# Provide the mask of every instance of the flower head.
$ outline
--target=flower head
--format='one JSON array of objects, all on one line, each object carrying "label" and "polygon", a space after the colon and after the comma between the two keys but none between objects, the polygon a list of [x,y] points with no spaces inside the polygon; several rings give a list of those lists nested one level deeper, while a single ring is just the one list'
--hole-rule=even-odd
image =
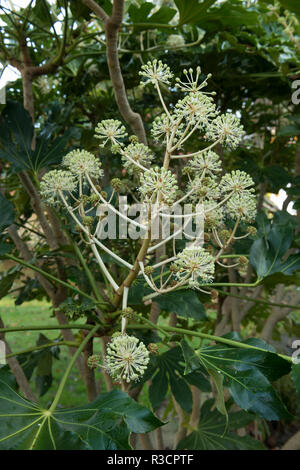
[{"label": "flower head", "polygon": [[103,175],[103,171],[101,168],[101,162],[91,153],[84,150],[73,150],[66,155],[63,160],[63,165],[69,169],[73,173],[76,175],[81,176],[88,174],[89,176],[98,178]]},{"label": "flower head", "polygon": [[145,171],[141,176],[140,182],[141,184],[139,190],[142,195],[147,200],[153,202],[160,198],[159,202],[164,203],[171,204],[174,202],[178,188],[177,181],[175,177],[171,172],[171,171],[164,168],[155,167]]},{"label": "flower head", "polygon": [[157,142],[161,138],[165,143],[166,138],[170,136],[173,130],[175,125],[177,126],[173,140],[174,144],[178,138],[182,135],[184,126],[183,123],[178,124],[177,120],[170,117],[164,113],[161,115],[156,117],[152,124],[151,134]]},{"label": "flower head", "polygon": [[166,46],[172,48],[177,48],[184,47],[185,43],[185,40],[183,36],[176,34],[173,34],[169,35],[167,40],[166,42]]},{"label": "flower head", "polygon": [[240,194],[233,194],[227,203],[226,208],[227,212],[231,218],[235,219],[239,216],[241,221],[242,220],[246,222],[250,222],[254,220],[256,216],[257,208],[256,199],[254,195],[246,191]]},{"label": "flower head", "polygon": [[207,200],[209,201],[204,201],[204,222],[205,230],[211,230],[217,228],[218,228],[223,225],[224,219],[224,211],[222,207],[216,207],[216,202],[211,200]]},{"label": "flower head", "polygon": [[155,85],[159,82],[169,85],[170,81],[173,77],[173,74],[170,69],[166,64],[163,64],[161,60],[156,60],[150,61],[141,67],[140,75],[146,78],[146,80],[141,82],[143,86],[144,85],[151,83]]},{"label": "flower head", "polygon": [[185,117],[184,118],[193,124],[197,123],[199,128],[202,127],[206,127],[211,119],[217,115],[216,106],[212,98],[203,93],[199,92],[192,92],[182,99],[177,102],[175,111],[176,115]]},{"label": "flower head", "polygon": [[244,134],[243,126],[240,124],[240,120],[232,114],[228,113],[217,117],[212,121],[210,123],[207,129],[206,135],[209,140],[218,140],[222,143],[230,147],[234,148],[238,145]]},{"label": "flower head", "polygon": [[99,123],[95,129],[95,133],[96,131],[95,137],[103,141],[99,146],[104,147],[109,140],[113,144],[120,144],[120,139],[124,138],[128,135],[124,126],[120,121],[112,119],[103,120]]},{"label": "flower head", "polygon": [[251,186],[255,185],[252,179],[245,171],[236,170],[226,174],[222,178],[220,184],[220,188],[223,193],[229,192],[240,193],[244,192],[246,189],[246,193],[255,191]]},{"label": "flower head", "polygon": [[149,352],[144,344],[137,338],[133,336],[129,336],[125,334],[114,337],[107,347],[105,361],[105,368],[111,377],[116,380],[129,382],[136,381],[143,376],[149,362]]},{"label": "flower head", "polygon": [[221,165],[221,161],[219,157],[215,152],[211,151],[207,151],[198,155],[196,155],[193,159],[189,161],[187,167],[196,172],[201,172],[201,173],[205,170],[206,174],[211,176],[216,173],[222,172]]},{"label": "flower head", "polygon": [[46,200],[48,204],[54,204],[58,202],[59,193],[65,191],[72,192],[76,189],[77,183],[75,175],[69,171],[59,170],[52,170],[44,175],[41,181],[40,188],[40,192],[44,200]]},{"label": "flower head", "polygon": [[199,80],[201,72],[201,68],[198,66],[196,69],[196,74],[194,79],[194,72],[192,68],[188,70],[184,69],[183,72],[187,80],[186,82],[181,81],[179,78],[176,78],[177,85],[180,90],[184,91],[191,92],[195,93],[199,91],[203,88],[207,86],[207,80],[211,77],[210,73],[205,80],[199,83]]},{"label": "flower head", "polygon": [[188,184],[187,189],[189,191],[194,190],[190,196],[190,200],[195,202],[200,200],[201,201],[209,199],[210,200],[215,200],[219,197],[220,193],[219,185],[214,178],[209,177],[205,178],[201,178],[201,175],[197,176]]},{"label": "flower head", "polygon": [[133,173],[137,169],[137,165],[134,164],[134,162],[143,166],[148,166],[151,162],[153,158],[153,154],[149,147],[148,147],[142,143],[132,143],[127,146],[124,150],[122,157],[122,161],[124,162],[124,168],[128,170],[129,173]]},{"label": "flower head", "polygon": [[197,248],[186,248],[181,252],[177,255],[177,259],[174,263],[177,269],[176,277],[180,281],[188,275],[192,282],[198,281],[199,277],[203,283],[210,282],[213,280],[214,274],[215,269],[214,260],[210,253],[201,247]]}]

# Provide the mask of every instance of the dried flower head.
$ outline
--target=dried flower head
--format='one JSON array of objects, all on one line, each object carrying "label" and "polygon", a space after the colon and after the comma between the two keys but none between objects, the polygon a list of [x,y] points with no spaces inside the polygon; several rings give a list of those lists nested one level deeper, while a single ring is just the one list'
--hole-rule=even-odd
[{"label": "dried flower head", "polygon": [[105,361],[105,368],[114,380],[120,381],[124,380],[128,383],[134,381],[136,381],[143,376],[149,362],[149,352],[146,347],[138,338],[132,336],[126,335],[119,335],[113,338],[107,346]]},{"label": "dried flower head", "polygon": [[69,171],[59,170],[52,170],[45,174],[41,180],[40,189],[41,196],[46,200],[48,204],[54,204],[58,202],[59,194],[61,192],[65,192],[65,191],[70,193],[74,191],[77,185],[77,183],[75,175]]},{"label": "dried flower head", "polygon": [[145,171],[141,176],[139,190],[141,194],[147,201],[152,202],[157,202],[171,204],[174,202],[178,188],[177,181],[175,177],[171,172],[171,171],[164,168],[155,167]]},{"label": "dried flower head", "polygon": [[145,86],[146,84],[151,83],[155,85],[159,82],[169,85],[170,81],[173,77],[173,73],[171,71],[169,67],[160,60],[147,61],[147,64],[143,65],[139,74],[146,79],[140,83]]},{"label": "dried flower head", "polygon": [[95,132],[96,132],[95,137],[103,141],[100,145],[100,147],[104,147],[109,140],[113,144],[121,144],[120,139],[124,139],[128,135],[124,126],[120,121],[112,119],[103,120],[96,125]]},{"label": "dried flower head", "polygon": [[101,162],[91,153],[87,151],[78,149],[70,152],[64,157],[63,161],[63,165],[69,169],[73,173],[78,176],[83,176],[87,174],[92,177],[98,178],[103,176],[103,171],[101,168]]}]

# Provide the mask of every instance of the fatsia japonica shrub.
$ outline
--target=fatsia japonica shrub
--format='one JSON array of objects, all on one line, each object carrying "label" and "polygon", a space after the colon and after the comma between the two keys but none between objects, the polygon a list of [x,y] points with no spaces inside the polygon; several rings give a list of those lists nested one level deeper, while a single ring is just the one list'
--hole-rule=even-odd
[{"label": "fatsia japonica shrub", "polygon": [[[89,244],[104,275],[118,296],[122,298],[122,323],[120,335],[114,337],[108,347],[103,366],[114,379],[127,382],[139,380],[143,376],[149,361],[149,353],[143,343],[126,333],[127,318],[130,313],[128,306],[128,296],[131,284],[137,276],[142,276],[153,292],[150,298],[186,287],[206,293],[214,278],[216,264],[226,268],[242,266],[248,261],[243,257],[233,257],[233,264],[223,264],[224,253],[234,241],[255,232],[255,228],[249,224],[255,220],[256,208],[252,177],[240,170],[223,174],[221,160],[213,149],[219,144],[234,149],[239,144],[244,132],[238,118],[230,113],[220,114],[214,102],[213,93],[204,91],[209,76],[202,82],[200,67],[195,70],[184,70],[184,80],[176,78],[173,86],[182,92],[182,97],[168,109],[161,93],[161,85],[172,86],[173,74],[169,67],[160,61],[155,60],[141,67],[142,85],[151,85],[156,89],[162,105],[161,114],[156,117],[152,124],[151,135],[164,146],[164,154],[161,163],[154,163],[154,151],[133,136],[128,137],[125,127],[120,121],[111,119],[100,121],[95,130],[95,137],[100,140],[100,147],[110,146],[113,153],[120,157],[124,168],[135,183],[130,194],[144,211],[134,222],[134,226],[140,233],[142,241],[136,253],[136,262],[132,264],[110,249],[101,239],[101,226],[107,220],[90,214],[99,214],[99,207],[108,209],[132,225],[132,219],[119,210],[111,203],[115,193],[123,194],[122,180],[116,178],[111,181],[113,192],[108,198],[101,185],[103,173],[99,159],[85,150],[73,150],[64,157],[61,168],[48,172],[41,181],[41,194],[48,204],[62,205],[75,222],[82,238]],[[129,274],[120,287],[107,268],[101,256],[103,250],[129,269]],[[192,153],[185,153],[184,149],[191,136],[197,133],[199,137],[199,150]],[[155,259],[155,250],[165,245],[171,245],[170,255],[156,264]],[[174,221],[170,236],[164,237],[165,229],[156,240],[154,228],[163,229],[165,219]],[[186,247],[178,252],[174,243],[181,235],[185,236]],[[192,237],[188,234],[197,216],[202,222]],[[173,164],[179,159],[183,162],[180,175],[174,173]],[[181,214],[177,213],[185,203],[191,212]],[[245,233],[237,237],[236,232],[242,221]],[[234,227],[230,230],[226,224],[227,217],[234,221]]]},{"label": "fatsia japonica shrub", "polygon": [[[44,201],[67,223],[82,264],[88,248],[102,275],[104,288],[99,292],[88,265],[86,271],[94,288],[95,298],[88,295],[90,304],[80,305],[78,299],[84,292],[67,283],[78,294],[59,306],[74,321],[83,316],[88,322],[76,326],[85,330],[65,372],[53,400],[48,409],[26,400],[0,378],[0,448],[77,449],[130,449],[130,434],[145,434],[163,426],[171,413],[178,428],[174,441],[166,444],[178,449],[262,449],[262,443],[248,436],[238,436],[234,431],[258,419],[269,420],[290,419],[290,415],[271,383],[291,371],[291,358],[277,353],[270,345],[256,338],[245,340],[236,333],[220,337],[203,331],[207,315],[198,313],[202,307],[198,296],[217,298],[216,286],[231,286],[235,283],[219,282],[218,270],[237,269],[242,280],[248,257],[235,251],[236,243],[255,234],[256,200],[253,180],[246,172],[238,170],[227,173],[219,156],[219,148],[235,149],[245,134],[237,116],[229,113],[221,114],[214,101],[214,92],[205,91],[209,76],[202,80],[201,69],[183,71],[183,78],[174,78],[170,68],[161,62],[155,60],[141,67],[142,86],[152,86],[156,91],[162,108],[150,126],[154,144],[151,148],[134,136],[128,136],[125,126],[119,120],[107,119],[99,122],[95,130],[95,137],[100,143],[100,151],[106,145],[123,166],[122,177],[112,179],[108,191],[105,172],[98,157],[83,149],[72,150],[64,156],[60,167],[45,173],[40,184],[40,193]],[[58,404],[72,367],[88,345],[100,337],[110,337],[102,354],[85,354],[85,365],[92,374],[97,370],[111,378],[112,390],[100,394],[88,404],[75,409],[59,409]],[[203,319],[200,329],[199,322],[171,322],[163,315],[155,320],[150,314],[154,302],[163,309],[169,300],[179,318],[184,312],[188,320]],[[175,96],[182,95],[168,106],[162,97],[166,86]],[[198,151],[188,152],[189,140],[197,137]],[[293,378],[299,381],[299,367],[293,365]],[[135,300],[137,289],[142,291],[141,302]],[[138,404],[139,394],[146,389],[141,401],[147,405]],[[223,392],[228,389],[231,399]]]}]

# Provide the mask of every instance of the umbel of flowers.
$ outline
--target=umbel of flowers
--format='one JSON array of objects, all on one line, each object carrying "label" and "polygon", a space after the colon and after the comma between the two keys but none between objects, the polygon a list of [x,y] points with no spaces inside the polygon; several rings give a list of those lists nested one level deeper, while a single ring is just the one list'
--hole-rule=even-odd
[{"label": "umbel of flowers", "polygon": [[[226,257],[226,253],[235,240],[246,237],[256,229],[248,225],[255,219],[256,207],[252,178],[244,172],[238,170],[224,174],[221,161],[214,149],[217,145],[235,149],[242,139],[244,132],[238,118],[230,113],[220,114],[214,102],[213,93],[203,91],[210,76],[201,81],[201,68],[183,70],[183,78],[174,78],[170,68],[160,61],[154,60],[141,67],[142,85],[155,87],[161,104],[161,111],[153,121],[151,133],[159,152],[163,149],[161,156],[133,136],[127,141],[128,136],[124,125],[117,120],[110,119],[101,121],[95,129],[95,136],[100,142],[100,147],[110,146],[112,153],[119,155],[126,173],[134,184],[129,185],[121,179],[115,178],[111,181],[113,192],[109,199],[101,186],[102,170],[100,160],[86,150],[74,150],[67,154],[63,160],[61,169],[56,169],[46,173],[41,182],[41,194],[48,204],[59,204],[70,214],[81,236],[90,246],[102,272],[113,290],[122,298],[122,322],[120,334],[112,338],[102,365],[115,380],[129,382],[138,380],[144,373],[149,360],[149,353],[144,344],[136,338],[126,334],[128,296],[130,287],[136,278],[141,276],[154,293],[147,296],[147,300],[160,294],[170,292],[185,286],[205,292],[212,287],[217,263],[224,268],[244,266],[246,258],[237,256],[231,264],[229,260],[235,256]],[[197,216],[196,206],[203,206],[205,244],[199,247],[198,236],[186,239],[186,247],[180,252],[176,251],[175,237],[178,237],[178,230],[169,236],[156,241],[151,239],[151,217],[142,222],[137,222],[118,210],[112,203],[113,195],[127,190],[136,202],[156,204],[156,216],[162,221],[167,215],[165,211],[166,206],[189,203],[193,209],[188,218],[192,219]],[[104,205],[129,223],[144,230],[145,236],[138,244],[134,263],[116,253],[98,237],[103,219],[94,215],[99,204]],[[128,275],[122,284],[118,284],[102,258],[103,253],[107,253],[128,270]],[[181,91],[182,97],[169,108],[164,101],[161,84],[171,91]],[[199,149],[191,153],[184,151],[191,137],[198,135]],[[155,251],[165,244],[165,255],[160,262],[155,261]],[[92,368],[98,364],[98,359],[93,356],[89,362]],[[244,233],[237,236],[237,229],[244,229]],[[177,180],[175,169],[182,173]],[[185,233],[185,222],[179,230]],[[230,221],[230,229],[225,225]]]}]

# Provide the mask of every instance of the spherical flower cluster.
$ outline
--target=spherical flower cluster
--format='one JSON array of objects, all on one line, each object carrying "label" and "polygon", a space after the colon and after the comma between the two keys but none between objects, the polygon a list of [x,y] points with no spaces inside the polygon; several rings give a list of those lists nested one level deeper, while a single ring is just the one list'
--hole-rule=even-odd
[{"label": "spherical flower cluster", "polygon": [[190,93],[183,99],[178,101],[175,108],[175,112],[177,116],[182,116],[190,123],[195,124],[197,123],[199,127],[206,127],[211,119],[217,115],[216,106],[212,98],[201,92],[195,93]]},{"label": "spherical flower cluster", "polygon": [[184,46],[185,44],[185,40],[183,36],[176,34],[173,34],[169,35],[167,40],[166,42],[166,46],[172,48],[179,48]]},{"label": "spherical flower cluster", "polygon": [[146,80],[141,82],[144,86],[149,83],[156,84],[159,82],[169,85],[170,81],[173,77],[173,74],[170,69],[166,64],[163,64],[161,60],[156,60],[150,61],[141,67],[140,75],[146,78]]},{"label": "spherical flower cluster", "polygon": [[174,264],[177,270],[176,276],[179,281],[183,278],[189,275],[191,281],[200,283],[198,279],[200,278],[202,283],[211,282],[213,281],[215,268],[213,256],[202,247],[197,248],[186,248],[178,254]]},{"label": "spherical flower cluster", "polygon": [[95,137],[103,141],[100,145],[100,147],[104,147],[109,140],[113,144],[120,144],[120,139],[124,138],[128,135],[125,128],[120,121],[112,119],[104,120],[98,123],[95,129],[95,133],[96,131]]},{"label": "spherical flower cluster", "polygon": [[103,176],[103,171],[101,168],[101,162],[91,153],[84,150],[73,150],[66,155],[63,160],[63,165],[69,169],[73,173],[78,176],[83,176],[87,174],[92,177],[98,178]]},{"label": "spherical flower cluster", "polygon": [[196,172],[201,172],[201,173],[205,170],[206,174],[212,176],[216,173],[222,172],[221,165],[221,161],[219,157],[215,152],[211,151],[207,151],[196,156],[188,162],[187,167]]},{"label": "spherical flower cluster", "polygon": [[149,352],[146,347],[138,338],[125,334],[114,337],[107,346],[105,361],[105,368],[114,380],[130,382],[136,381],[143,376],[149,362]]},{"label": "spherical flower cluster", "polygon": [[254,184],[254,183],[251,177],[244,171],[236,170],[226,174],[222,178],[220,184],[220,188],[223,193],[230,192],[238,193],[247,192],[252,192],[255,190],[251,188]]},{"label": "spherical flower cluster", "polygon": [[128,170],[128,172],[132,174],[136,170],[139,168],[134,164],[133,161],[143,166],[148,166],[151,162],[153,158],[153,154],[149,147],[148,147],[142,143],[132,143],[127,146],[124,150],[122,157],[122,161],[124,162],[124,168]]},{"label": "spherical flower cluster", "polygon": [[49,204],[53,204],[58,203],[59,193],[66,191],[71,193],[76,189],[77,183],[75,175],[69,171],[59,170],[52,170],[44,175],[41,181],[40,188],[40,192],[43,199]]},{"label": "spherical flower cluster", "polygon": [[200,200],[215,200],[219,197],[220,193],[219,185],[212,177],[201,178],[201,175],[194,178],[187,186],[187,191],[193,191],[189,198],[191,201],[196,202]]},{"label": "spherical flower cluster", "polygon": [[218,228],[223,225],[224,219],[224,211],[223,207],[216,207],[216,201],[207,200],[209,201],[204,201],[204,224],[205,230],[209,230]]},{"label": "spherical flower cluster", "polygon": [[240,124],[240,120],[235,116],[229,113],[218,116],[218,117],[211,121],[207,129],[206,135],[208,139],[214,141],[218,140],[222,143],[232,148],[236,148],[242,138],[244,134],[243,126]]},{"label": "spherical flower cluster", "polygon": [[256,199],[254,195],[248,192],[244,192],[244,193],[232,195],[227,204],[226,209],[229,216],[235,220],[238,216],[242,220],[246,222],[250,222],[254,220],[256,216],[257,209]]},{"label": "spherical flower cluster", "polygon": [[178,189],[176,177],[171,173],[171,171],[164,168],[155,167],[145,171],[141,176],[139,191],[146,200],[153,203],[157,202],[171,204],[173,203],[176,197],[176,193]]},{"label": "spherical flower cluster", "polygon": [[156,117],[152,124],[151,133],[155,140],[163,139],[163,142],[166,142],[166,137],[170,137],[176,125],[175,137],[174,135],[173,143],[176,143],[177,139],[182,135],[184,126],[182,122],[178,124],[178,118],[177,120],[171,116],[169,117],[164,113],[161,115]]}]

